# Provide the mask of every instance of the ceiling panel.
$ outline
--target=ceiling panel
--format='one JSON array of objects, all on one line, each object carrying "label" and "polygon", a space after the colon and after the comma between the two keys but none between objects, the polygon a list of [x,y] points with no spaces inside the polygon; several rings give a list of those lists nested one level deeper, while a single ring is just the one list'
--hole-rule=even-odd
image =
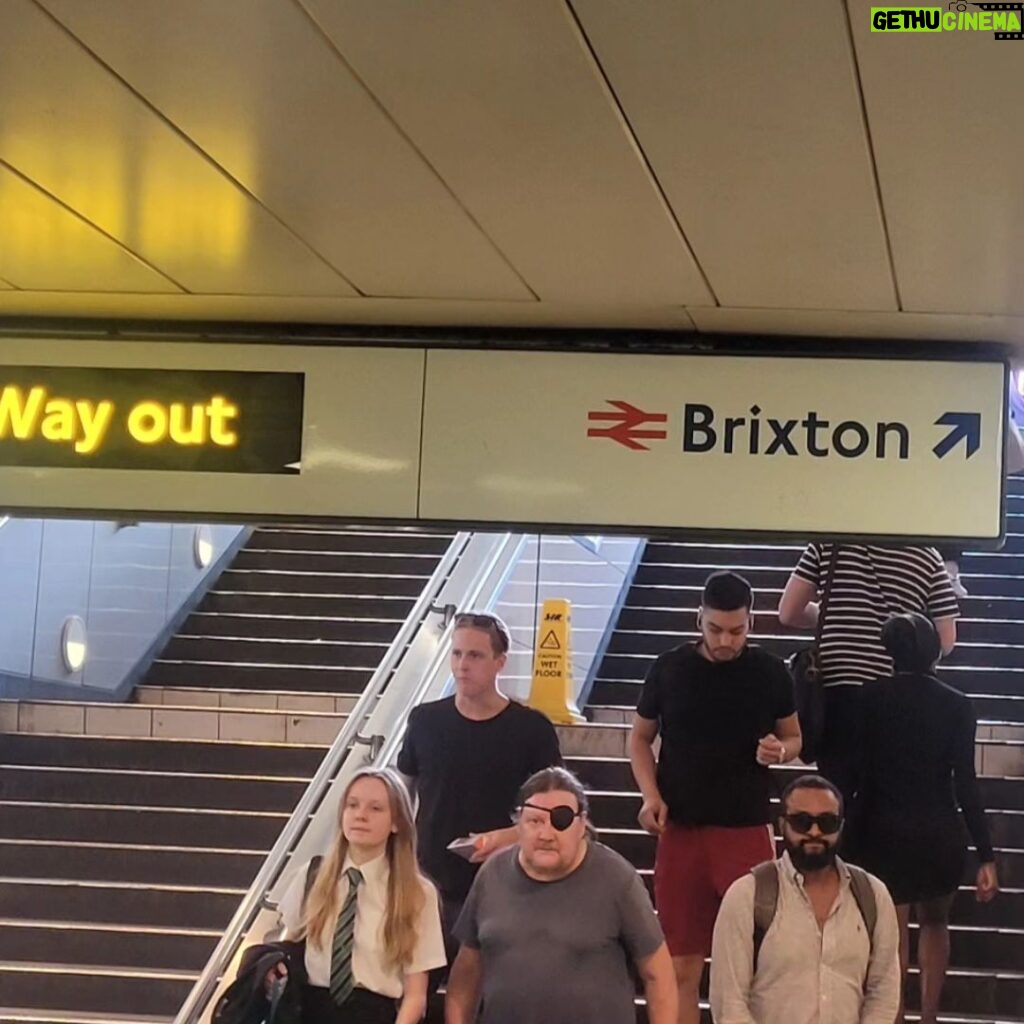
[{"label": "ceiling panel", "polygon": [[1024,146],[1020,108],[1024,87],[1024,43],[995,40],[992,32],[964,31],[889,34],[870,31],[870,3],[850,0],[850,11],[903,308],[911,310],[1024,313],[1024,190],[1021,186]]},{"label": "ceiling panel", "polygon": [[557,3],[480,3],[476,0],[302,0],[355,70],[543,300],[661,303],[713,302],[672,218],[633,145],[565,6]]},{"label": "ceiling panel", "polygon": [[352,294],[344,280],[234,184],[79,46],[69,35],[29,0],[5,0],[0,18],[0,154],[12,166],[191,291]]},{"label": "ceiling panel", "polygon": [[82,41],[367,295],[531,299],[532,295],[498,251],[349,70],[299,5],[278,0],[105,0],[44,0],[46,7]]},{"label": "ceiling panel", "polygon": [[837,0],[783,4],[752,0],[710,4],[703,0],[645,0],[641,18],[634,5],[616,0],[574,0],[573,5],[722,306],[895,309],[896,303],[842,4]]},{"label": "ceiling panel", "polygon": [[4,166],[0,165],[0,270],[5,288],[13,284],[25,289],[94,291],[99,290],[134,292],[175,292],[175,286],[124,249]]}]

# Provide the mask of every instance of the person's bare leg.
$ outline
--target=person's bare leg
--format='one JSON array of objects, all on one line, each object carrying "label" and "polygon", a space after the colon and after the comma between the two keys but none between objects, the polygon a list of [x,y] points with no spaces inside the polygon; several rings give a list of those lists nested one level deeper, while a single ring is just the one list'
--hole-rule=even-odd
[{"label": "person's bare leg", "polygon": [[700,1024],[699,988],[705,962],[704,955],[674,956],[672,960],[676,976],[679,993],[679,1024]]},{"label": "person's bare leg", "polygon": [[916,905],[916,914],[919,926],[918,953],[917,957],[920,969],[921,1009],[920,1024],[937,1024],[942,992],[949,961],[950,945],[948,925],[949,911],[954,896],[950,895]]},{"label": "person's bare leg", "polygon": [[904,1024],[905,1018],[905,1001],[907,973],[909,965],[909,923],[910,909],[909,905],[898,905],[896,909],[899,931],[899,955],[901,975],[900,1002],[895,1024]]}]

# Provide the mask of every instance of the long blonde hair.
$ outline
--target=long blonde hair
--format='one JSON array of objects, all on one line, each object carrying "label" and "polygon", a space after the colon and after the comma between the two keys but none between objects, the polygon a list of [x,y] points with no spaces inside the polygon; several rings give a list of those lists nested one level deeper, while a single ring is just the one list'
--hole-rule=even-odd
[{"label": "long blonde hair", "polygon": [[410,796],[401,778],[392,769],[367,767],[359,770],[347,785],[339,803],[337,835],[333,846],[322,862],[307,899],[300,934],[319,949],[328,948],[333,940],[332,929],[340,908],[339,884],[349,847],[342,828],[342,817],[352,787],[363,778],[380,779],[388,792],[392,822],[395,829],[389,836],[386,846],[386,856],[389,868],[387,896],[383,927],[383,950],[386,962],[393,967],[403,968],[411,962],[417,940],[417,922],[426,900],[425,887],[430,885],[417,867],[415,826]]}]

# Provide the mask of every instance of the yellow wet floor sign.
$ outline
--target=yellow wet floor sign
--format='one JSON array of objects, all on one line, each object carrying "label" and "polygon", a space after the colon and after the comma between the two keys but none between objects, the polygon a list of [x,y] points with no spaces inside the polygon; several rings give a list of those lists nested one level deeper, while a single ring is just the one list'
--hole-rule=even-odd
[{"label": "yellow wet floor sign", "polygon": [[560,598],[544,601],[538,628],[529,705],[543,713],[555,724],[575,724],[586,721],[575,706],[571,651],[571,603]]}]

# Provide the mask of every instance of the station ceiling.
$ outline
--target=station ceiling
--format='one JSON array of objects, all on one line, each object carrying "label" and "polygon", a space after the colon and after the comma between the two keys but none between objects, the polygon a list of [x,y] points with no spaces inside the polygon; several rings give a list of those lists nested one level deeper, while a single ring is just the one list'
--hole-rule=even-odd
[{"label": "station ceiling", "polygon": [[1024,40],[996,40],[992,31],[871,32],[869,0],[173,0],[0,0],[0,316],[105,317],[453,326],[667,328],[681,331],[1017,341],[1024,333]]}]

